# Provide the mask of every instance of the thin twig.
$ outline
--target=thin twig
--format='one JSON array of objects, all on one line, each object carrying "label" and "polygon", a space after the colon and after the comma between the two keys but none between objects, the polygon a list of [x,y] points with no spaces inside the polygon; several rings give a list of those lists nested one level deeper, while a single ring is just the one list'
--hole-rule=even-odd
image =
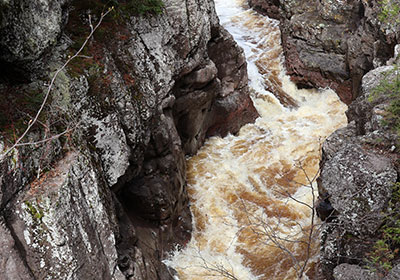
[{"label": "thin twig", "polygon": [[[106,15],[112,11],[112,8],[110,8],[104,13],[102,13],[100,18],[96,25],[93,27],[91,20],[91,15],[89,15],[90,32],[83,43],[80,48],[73,56],[69,56],[67,60],[63,65],[63,66],[56,71],[48,87],[43,101],[33,120],[30,120],[28,125],[26,129],[22,135],[18,138],[12,146],[1,155],[3,157],[15,148],[20,146],[31,145],[33,143],[20,143],[30,130],[35,124],[37,122],[40,115],[44,108],[49,96],[51,91],[53,88],[55,81],[58,76],[65,68],[70,62],[80,54],[91,38],[96,30],[100,25]],[[36,144],[46,142],[50,139],[45,139],[42,141],[33,142]],[[58,133],[58,137],[66,133],[68,132],[64,132],[59,134]]]}]

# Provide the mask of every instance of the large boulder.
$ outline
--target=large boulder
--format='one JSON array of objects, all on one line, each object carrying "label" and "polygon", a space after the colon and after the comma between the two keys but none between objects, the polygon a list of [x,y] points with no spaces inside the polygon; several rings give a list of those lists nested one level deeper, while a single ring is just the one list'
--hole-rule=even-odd
[{"label": "large boulder", "polygon": [[395,65],[387,65],[371,70],[363,78],[359,97],[350,105],[347,114],[349,122],[347,127],[339,129],[326,139],[322,147],[323,153],[320,176],[318,180],[319,193],[334,209],[332,216],[323,227],[321,253],[321,269],[325,279],[364,279],[366,271],[357,266],[349,266],[344,264],[356,264],[364,266],[374,250],[374,245],[381,235],[380,228],[388,214],[389,201],[392,197],[392,191],[398,179],[399,168],[396,163],[398,156],[396,151],[398,137],[388,111],[395,97],[392,92],[386,88],[396,84],[397,72]]},{"label": "large boulder", "polygon": [[[343,229],[355,235],[363,235],[374,234],[382,223],[383,213],[391,196],[392,188],[397,179],[397,173],[390,159],[385,156],[368,151],[358,144],[343,143],[337,151],[332,155],[327,155],[330,159],[326,161],[320,176],[321,183],[320,190],[329,200],[334,209],[340,213],[338,222],[343,224]],[[327,139],[327,143],[338,141],[335,134]]]}]

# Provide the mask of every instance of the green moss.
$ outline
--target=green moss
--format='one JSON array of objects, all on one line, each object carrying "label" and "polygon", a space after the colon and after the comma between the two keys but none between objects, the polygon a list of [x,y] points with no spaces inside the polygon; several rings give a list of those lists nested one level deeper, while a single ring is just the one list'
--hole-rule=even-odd
[{"label": "green moss", "polygon": [[31,202],[27,201],[24,202],[27,207],[28,214],[29,212],[33,218],[38,221],[41,221],[42,217],[43,219],[44,214],[43,210],[40,207],[36,208]]},{"label": "green moss", "polygon": [[383,23],[399,23],[400,21],[399,15],[400,9],[400,2],[399,4],[397,0],[382,0],[378,2],[380,6],[380,12],[378,15],[378,19]]},{"label": "green moss", "polygon": [[134,16],[139,15],[157,15],[162,14],[164,6],[163,0],[130,0],[126,1],[116,0],[110,0],[112,1],[107,1],[108,5],[112,4],[111,5],[115,7],[114,15],[118,17]]},{"label": "green moss", "polygon": [[150,13],[153,14],[161,14],[163,10],[164,6],[164,3],[160,0],[132,0],[128,6],[128,8],[137,13],[141,15]]},{"label": "green moss", "polygon": [[386,126],[395,131],[400,137],[400,69],[398,65],[395,65],[394,69],[385,73],[383,77],[378,86],[373,89],[371,94],[368,98],[368,102],[372,103],[379,102],[379,98],[385,98],[390,100],[388,107],[385,109],[386,113],[384,117],[381,121],[381,126]]}]

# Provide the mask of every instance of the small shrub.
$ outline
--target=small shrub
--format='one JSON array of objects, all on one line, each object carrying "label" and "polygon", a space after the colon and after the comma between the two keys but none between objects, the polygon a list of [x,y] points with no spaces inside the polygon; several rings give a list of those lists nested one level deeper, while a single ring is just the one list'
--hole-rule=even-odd
[{"label": "small shrub", "polygon": [[381,98],[385,98],[391,100],[386,110],[386,114],[380,123],[384,126],[388,126],[392,129],[396,131],[400,137],[400,69],[398,65],[395,65],[394,69],[386,73],[381,81],[378,86],[373,89],[371,94],[368,98],[368,102],[372,103],[376,102]]},{"label": "small shrub", "polygon": [[384,223],[380,230],[380,239],[377,240],[371,251],[368,255],[367,263],[368,263],[367,267],[371,270],[376,271],[384,275],[392,269],[394,261],[400,257],[399,253],[400,249],[400,207],[399,209],[400,201],[400,182],[393,184],[392,195],[388,205],[388,209],[384,221]]},{"label": "small shrub", "polygon": [[164,6],[163,0],[130,0],[126,1],[118,0],[110,0],[112,1],[107,1],[107,5],[115,6],[115,17],[125,17],[131,15],[137,15],[156,14],[154,15],[162,14]]},{"label": "small shrub", "polygon": [[38,207],[37,209],[33,204],[28,201],[25,201],[25,204],[27,208],[27,210],[31,215],[34,219],[39,221],[43,218],[44,214],[43,210]]}]

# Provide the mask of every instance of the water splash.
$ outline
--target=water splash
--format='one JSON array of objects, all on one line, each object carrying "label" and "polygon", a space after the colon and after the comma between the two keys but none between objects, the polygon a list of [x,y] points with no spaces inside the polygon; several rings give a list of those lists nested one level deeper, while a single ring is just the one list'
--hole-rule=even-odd
[{"label": "water splash", "polygon": [[310,252],[315,255],[318,248],[318,237],[315,243],[307,243],[311,220],[311,209],[307,206],[312,205],[315,194],[315,177],[318,172],[321,142],[335,130],[345,125],[347,121],[344,113],[346,109],[332,90],[298,90],[285,74],[282,65],[283,59],[278,22],[253,12],[240,1],[215,0],[216,6],[222,24],[232,35],[245,52],[248,63],[249,80],[253,101],[261,117],[253,124],[245,125],[236,136],[230,135],[224,138],[214,137],[208,140],[202,149],[188,161],[188,185],[194,222],[193,237],[185,249],[176,251],[166,263],[178,271],[177,279],[250,279],[296,279],[296,264],[300,266],[307,257],[307,247],[310,246]]}]

